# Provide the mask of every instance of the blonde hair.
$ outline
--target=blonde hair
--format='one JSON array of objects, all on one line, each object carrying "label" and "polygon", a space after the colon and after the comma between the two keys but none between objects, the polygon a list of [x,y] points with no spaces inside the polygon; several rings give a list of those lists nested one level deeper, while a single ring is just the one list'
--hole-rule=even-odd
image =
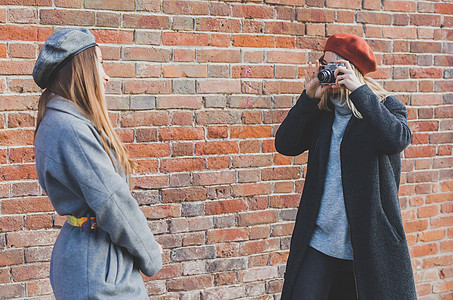
[{"label": "blonde hair", "polygon": [[113,153],[117,157],[118,165],[123,168],[127,175],[131,174],[134,166],[134,162],[129,157],[127,150],[115,132],[108,116],[107,108],[104,91],[101,87],[101,79],[98,59],[95,47],[91,47],[76,55],[59,70],[54,77],[50,85],[45,89],[40,97],[38,106],[37,125],[35,135],[44,116],[46,111],[46,106],[54,94],[61,96],[73,102],[76,106],[93,124],[99,133],[101,138],[104,149],[109,156],[113,165],[110,149],[113,149]]},{"label": "blonde hair", "polygon": [[[375,80],[369,77],[364,76],[352,63],[350,63],[351,67],[361,84],[366,84],[377,96],[379,101],[382,102],[391,94],[387,91]],[[345,101],[355,117],[361,119],[363,118],[361,114],[357,109],[349,98],[350,90],[341,88],[340,91],[340,99]],[[322,97],[318,105],[320,110],[328,110],[328,103],[329,99],[333,94],[328,90]],[[334,53],[334,58],[337,60],[346,60],[338,54]]]}]

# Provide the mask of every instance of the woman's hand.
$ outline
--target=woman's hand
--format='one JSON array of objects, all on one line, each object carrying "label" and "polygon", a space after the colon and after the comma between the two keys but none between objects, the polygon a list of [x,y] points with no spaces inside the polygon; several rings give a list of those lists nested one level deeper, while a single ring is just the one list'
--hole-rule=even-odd
[{"label": "woman's hand", "polygon": [[[335,62],[342,63],[346,66],[339,66],[336,70],[334,74],[335,78],[336,78],[336,82],[334,86],[332,86],[333,88],[338,87],[345,87],[352,92],[356,89],[362,85],[362,84],[357,77],[352,69],[350,64],[348,61],[344,60],[339,60]],[[339,74],[339,73],[344,73],[340,75]]]},{"label": "woman's hand", "polygon": [[311,62],[309,63],[308,68],[308,73],[306,69],[305,71],[304,69],[305,76],[305,87],[307,96],[308,96],[313,99],[320,99],[323,95],[329,86],[325,85],[321,85],[317,77],[317,72],[319,69],[319,63],[320,62],[316,61],[316,66],[315,71],[313,68]]}]

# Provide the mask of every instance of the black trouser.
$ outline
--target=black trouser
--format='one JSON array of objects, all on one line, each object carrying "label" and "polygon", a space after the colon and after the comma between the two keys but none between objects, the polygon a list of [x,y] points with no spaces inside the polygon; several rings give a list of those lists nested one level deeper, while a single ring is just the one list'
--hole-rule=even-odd
[{"label": "black trouser", "polygon": [[298,274],[296,279],[295,286],[293,293],[292,300],[353,300],[357,299],[355,282],[353,270],[353,264],[351,260],[344,260],[331,257],[324,254],[310,247],[308,247]]}]

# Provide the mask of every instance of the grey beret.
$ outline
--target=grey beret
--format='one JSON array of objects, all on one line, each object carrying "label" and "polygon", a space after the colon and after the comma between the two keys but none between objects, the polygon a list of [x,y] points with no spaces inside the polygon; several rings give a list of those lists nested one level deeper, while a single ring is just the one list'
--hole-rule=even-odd
[{"label": "grey beret", "polygon": [[95,37],[89,30],[82,28],[61,29],[50,36],[43,46],[33,69],[33,78],[37,85],[43,89],[47,87],[50,83],[52,78],[59,69],[74,56],[89,47],[96,46]]}]

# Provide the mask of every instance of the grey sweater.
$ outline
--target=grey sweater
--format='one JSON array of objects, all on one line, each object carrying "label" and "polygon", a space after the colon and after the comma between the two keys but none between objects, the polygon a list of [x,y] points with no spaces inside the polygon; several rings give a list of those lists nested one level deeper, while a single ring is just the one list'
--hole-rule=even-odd
[{"label": "grey sweater", "polygon": [[340,148],[345,129],[352,115],[352,113],[345,101],[341,103],[339,99],[330,99],[335,106],[335,116],[332,128],[332,132],[327,170],[322,199],[314,233],[311,241],[310,246],[325,254],[336,258],[352,260],[353,256],[348,224],[344,202],[341,173],[341,169]]}]

